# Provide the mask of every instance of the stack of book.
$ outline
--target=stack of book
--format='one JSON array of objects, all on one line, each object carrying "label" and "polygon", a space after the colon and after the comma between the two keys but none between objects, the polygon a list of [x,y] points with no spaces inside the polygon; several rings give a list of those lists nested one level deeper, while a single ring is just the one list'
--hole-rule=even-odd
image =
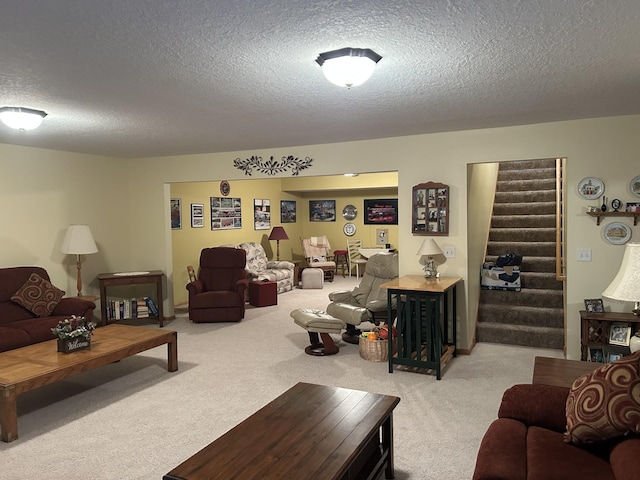
[{"label": "stack of book", "polygon": [[108,320],[119,320],[133,318],[149,318],[151,317],[158,318],[159,312],[154,300],[150,297],[142,297],[144,298],[120,299],[112,299],[108,301],[107,312]]}]

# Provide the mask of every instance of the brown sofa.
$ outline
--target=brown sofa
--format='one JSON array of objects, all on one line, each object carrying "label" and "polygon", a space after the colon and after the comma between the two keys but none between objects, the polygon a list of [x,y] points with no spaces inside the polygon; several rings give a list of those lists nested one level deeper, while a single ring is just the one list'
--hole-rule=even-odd
[{"label": "brown sofa", "polygon": [[564,438],[567,422],[565,410],[569,388],[535,384],[514,385],[504,393],[497,419],[491,424],[480,445],[473,480],[560,480],[636,480],[640,478],[640,437],[628,436],[613,440],[582,446],[565,443]]},{"label": "brown sofa", "polygon": [[51,329],[62,319],[68,318],[72,315],[83,316],[89,321],[93,319],[94,303],[85,299],[74,297],[62,297],[49,316],[38,316],[11,299],[30,277],[34,273],[45,280],[50,281],[48,274],[43,268],[34,266],[19,267],[0,268],[0,352],[17,348],[32,344],[54,339]]}]

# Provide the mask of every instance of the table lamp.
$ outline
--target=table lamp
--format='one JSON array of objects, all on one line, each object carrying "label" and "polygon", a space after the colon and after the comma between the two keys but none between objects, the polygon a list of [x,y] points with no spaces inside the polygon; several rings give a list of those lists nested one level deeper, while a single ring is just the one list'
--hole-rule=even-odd
[{"label": "table lamp", "polygon": [[283,227],[281,226],[274,226],[270,234],[269,240],[276,240],[277,244],[277,261],[280,261],[279,242],[281,240],[285,240],[289,239]]},{"label": "table lamp", "polygon": [[627,243],[620,268],[616,276],[602,294],[602,296],[611,300],[619,302],[634,302],[634,308],[633,312],[636,316],[640,315],[640,243]]},{"label": "table lamp", "polygon": [[419,262],[424,266],[425,278],[438,278],[439,274],[437,271],[437,265],[434,259],[434,256],[444,254],[436,242],[432,239],[425,239],[422,243],[417,253],[420,257]]},{"label": "table lamp", "polygon": [[81,254],[90,254],[98,252],[98,250],[88,225],[75,224],[68,227],[60,248],[60,252],[67,254],[74,254],[78,257],[76,258],[77,266],[77,295],[82,296],[81,264],[80,257]]}]

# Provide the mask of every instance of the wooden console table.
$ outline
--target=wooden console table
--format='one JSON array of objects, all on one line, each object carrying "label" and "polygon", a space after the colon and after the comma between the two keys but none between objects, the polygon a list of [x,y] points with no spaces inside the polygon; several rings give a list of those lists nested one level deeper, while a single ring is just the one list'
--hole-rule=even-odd
[{"label": "wooden console table", "polygon": [[97,276],[99,282],[102,319],[103,326],[108,324],[108,304],[106,291],[108,287],[147,284],[156,284],[156,300],[158,311],[158,318],[159,326],[163,327],[164,318],[163,311],[162,279],[164,275],[162,271],[158,270],[152,270],[154,271],[142,272],[103,273]]},{"label": "wooden console table", "polygon": [[588,362],[536,356],[535,359],[532,383],[564,387],[570,388],[574,380],[584,374],[592,371],[603,365],[595,362]]},{"label": "wooden console table", "polygon": [[392,413],[399,401],[399,397],[300,382],[229,431],[163,476],[163,480],[250,479],[273,480],[280,479],[329,480],[345,480],[394,478]]},{"label": "wooden console table", "polygon": [[[462,277],[443,277],[435,279],[427,279],[421,275],[409,275],[381,284],[380,288],[387,289],[388,301],[388,318],[392,318],[392,299],[396,296],[397,314],[397,324],[396,353],[389,356],[389,373],[393,373],[393,365],[395,364],[435,370],[438,380],[440,380],[442,369],[451,357],[456,357],[456,285],[462,281]],[[389,335],[389,352],[394,351],[393,338]]]},{"label": "wooden console table", "polygon": [[609,329],[612,323],[632,324],[632,329],[631,336],[640,326],[640,318],[632,313],[613,312],[593,313],[584,310],[580,311],[581,323],[581,360],[587,360],[590,346],[609,350],[626,355],[630,353],[629,347],[613,345],[609,345]]}]

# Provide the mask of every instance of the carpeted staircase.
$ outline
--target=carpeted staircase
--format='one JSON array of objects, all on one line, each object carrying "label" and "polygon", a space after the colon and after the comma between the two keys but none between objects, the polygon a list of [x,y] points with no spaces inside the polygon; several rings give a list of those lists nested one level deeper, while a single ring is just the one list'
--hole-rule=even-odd
[{"label": "carpeted staircase", "polygon": [[495,262],[499,254],[517,253],[523,256],[521,271],[521,291],[481,290],[477,326],[477,341],[559,349],[563,349],[564,342],[563,282],[556,280],[555,268],[556,262],[556,170],[555,159],[507,162],[500,163],[489,238],[486,250],[485,262]]}]

